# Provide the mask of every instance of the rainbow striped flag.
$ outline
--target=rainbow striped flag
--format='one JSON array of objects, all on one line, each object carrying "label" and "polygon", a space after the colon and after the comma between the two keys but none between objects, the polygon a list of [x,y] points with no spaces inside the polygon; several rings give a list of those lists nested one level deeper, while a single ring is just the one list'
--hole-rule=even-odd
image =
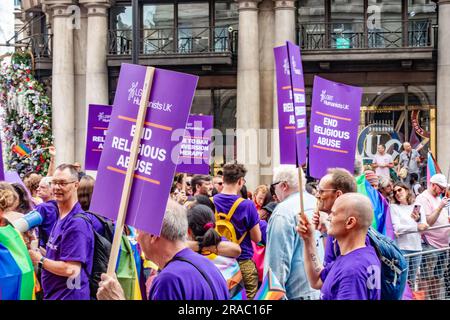
[{"label": "rainbow striped flag", "polygon": [[14,227],[8,225],[0,228],[0,300],[35,300],[35,289],[36,279],[32,262],[26,246],[20,233]]},{"label": "rainbow striped flag", "polygon": [[374,219],[372,225],[372,227],[382,234],[394,239],[395,237],[391,219],[390,211],[388,202],[386,200],[376,189],[372,187],[370,183],[366,180],[364,174],[356,178],[357,186],[357,192],[367,196],[370,200],[374,209]]},{"label": "rainbow striped flag", "polygon": [[427,159],[427,185],[429,188],[430,184],[430,178],[434,175],[438,173],[442,173],[440,168],[436,161],[431,152],[428,152]]},{"label": "rainbow striped flag", "polygon": [[127,236],[122,235],[121,244],[116,270],[116,274],[119,282],[124,291],[127,300],[142,300],[142,295],[139,281],[140,279],[140,268],[141,262],[139,254],[136,246],[133,242],[129,240]]},{"label": "rainbow striped flag", "polygon": [[23,157],[28,155],[32,152],[31,151],[24,143],[20,143],[19,145],[14,145],[11,150],[17,154],[21,157]]},{"label": "rainbow striped flag", "polygon": [[281,300],[285,295],[285,291],[272,271],[269,266],[269,268],[264,278],[261,286],[255,295],[254,300]]}]

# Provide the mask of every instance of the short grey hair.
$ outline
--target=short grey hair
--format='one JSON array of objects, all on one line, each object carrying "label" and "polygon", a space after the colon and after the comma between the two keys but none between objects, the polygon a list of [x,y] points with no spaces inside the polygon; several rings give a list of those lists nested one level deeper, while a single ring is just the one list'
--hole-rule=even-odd
[{"label": "short grey hair", "polygon": [[385,188],[391,183],[391,179],[387,178],[384,176],[380,176],[379,181],[379,187],[381,188]]},{"label": "short grey hair", "polygon": [[186,208],[179,204],[175,200],[169,199],[167,204],[160,236],[170,241],[186,241],[187,237],[188,224]]},{"label": "short grey hair", "polygon": [[362,174],[363,168],[363,162],[362,157],[358,154],[355,155],[354,168],[354,173],[353,173],[355,177],[360,176]]},{"label": "short grey hair", "polygon": [[292,190],[293,189],[298,189],[299,183],[298,170],[295,166],[291,165],[282,165],[274,169],[274,175],[273,179],[274,183],[279,182],[286,182]]},{"label": "short grey hair", "polygon": [[41,184],[42,183],[49,187],[51,186],[52,178],[51,176],[45,176],[47,177],[43,177],[41,180]]}]

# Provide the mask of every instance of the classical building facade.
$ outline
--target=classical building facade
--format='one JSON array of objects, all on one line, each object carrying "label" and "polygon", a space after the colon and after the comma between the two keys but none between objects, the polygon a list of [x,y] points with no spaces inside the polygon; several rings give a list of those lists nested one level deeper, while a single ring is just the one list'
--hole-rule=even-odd
[{"label": "classical building facade", "polygon": [[[386,143],[393,156],[399,154],[401,142],[410,140],[424,145],[423,153],[429,149],[435,151],[442,169],[448,168],[450,147],[446,140],[450,133],[450,57],[447,53],[450,42],[450,1],[409,0],[248,0],[168,1],[142,0],[140,4],[139,35],[140,42],[139,63],[199,75],[200,79],[191,113],[213,114],[215,118],[215,127],[226,135],[215,143],[223,147],[223,154],[219,152],[215,159],[217,165],[235,157],[249,165],[248,183],[250,187],[270,181],[272,168],[278,164],[277,134],[271,130],[277,127],[273,48],[289,40],[301,45],[308,109],[310,105],[313,79],[315,75],[347,84],[364,87],[358,151],[367,162],[374,153],[377,142]],[[84,156],[87,107],[89,103],[112,104],[121,62],[131,62],[132,42],[132,1],[92,0],[22,0],[22,22],[29,25],[26,35],[35,56],[36,72],[43,78],[51,78],[54,117],[53,126],[58,156],[57,161],[83,161]],[[256,135],[247,129],[260,129]]]}]

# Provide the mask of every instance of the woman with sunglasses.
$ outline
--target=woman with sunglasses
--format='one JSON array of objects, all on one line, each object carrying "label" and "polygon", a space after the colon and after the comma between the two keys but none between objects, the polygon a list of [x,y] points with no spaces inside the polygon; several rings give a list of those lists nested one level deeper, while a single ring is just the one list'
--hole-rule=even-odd
[{"label": "woman with sunglasses", "polygon": [[[408,186],[401,182],[397,182],[393,188],[393,201],[390,206],[391,217],[394,230],[396,237],[397,244],[404,254],[410,254],[422,251],[420,231],[424,231],[428,228],[424,211],[420,205],[414,203],[414,198],[413,194]],[[417,270],[421,261],[421,255],[419,255],[408,258],[408,280],[411,286],[413,286],[415,282]]]}]

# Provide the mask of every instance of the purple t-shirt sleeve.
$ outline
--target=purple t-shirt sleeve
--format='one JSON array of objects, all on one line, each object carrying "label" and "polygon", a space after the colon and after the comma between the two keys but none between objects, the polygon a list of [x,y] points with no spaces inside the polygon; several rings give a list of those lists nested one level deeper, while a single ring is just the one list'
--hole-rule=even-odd
[{"label": "purple t-shirt sleeve", "polygon": [[91,225],[86,221],[81,218],[74,218],[71,222],[69,227],[65,230],[62,237],[60,246],[61,250],[60,261],[76,261],[87,265],[88,256],[91,246],[93,246],[93,233]]}]

